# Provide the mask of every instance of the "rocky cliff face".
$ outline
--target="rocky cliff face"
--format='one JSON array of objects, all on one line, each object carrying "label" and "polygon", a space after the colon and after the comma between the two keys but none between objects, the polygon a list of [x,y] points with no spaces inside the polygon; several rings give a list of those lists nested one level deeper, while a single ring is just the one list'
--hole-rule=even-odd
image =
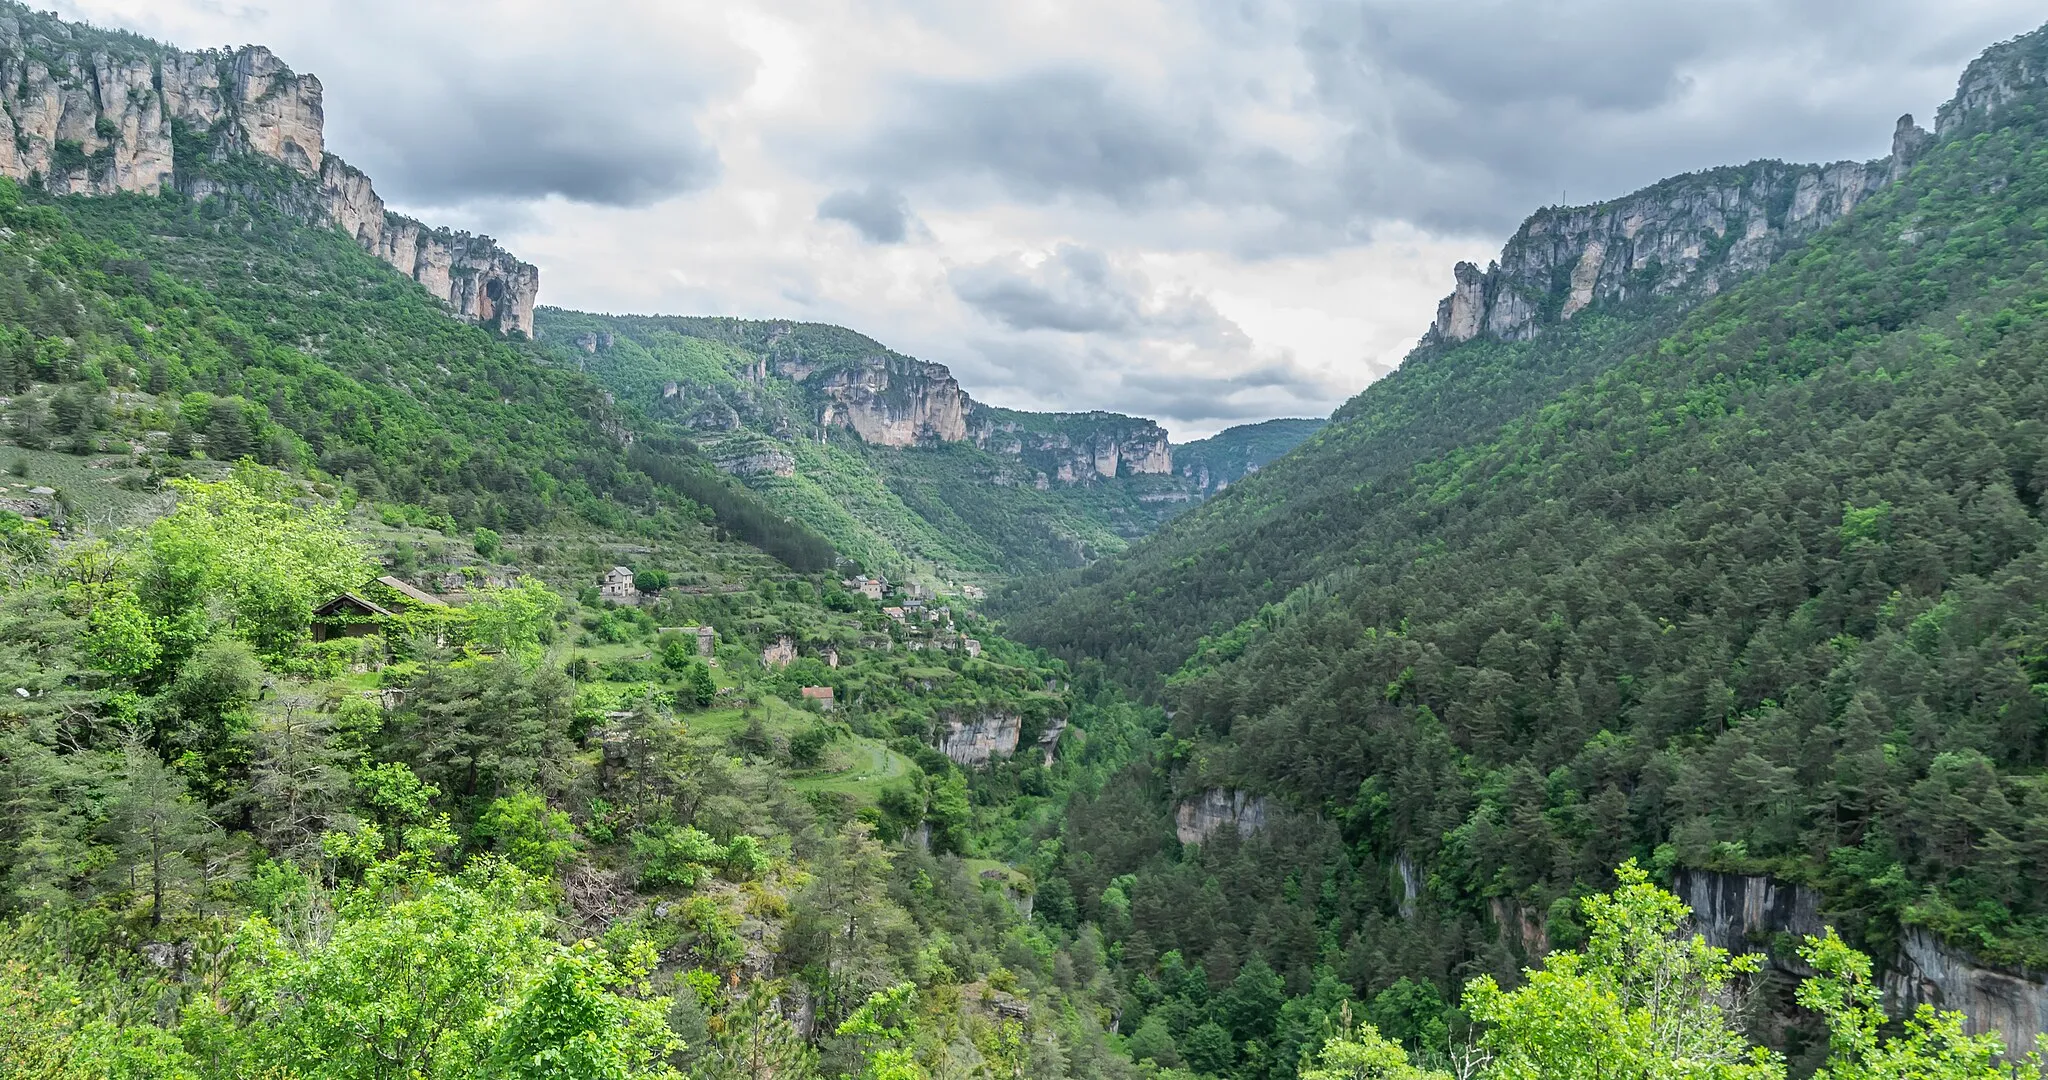
[{"label": "rocky cliff face", "polygon": [[388,212],[366,176],[325,151],[322,87],[317,77],[295,73],[267,49],[254,45],[231,51],[181,52],[10,6],[0,6],[0,174],[62,194],[158,193],[173,188],[198,199],[236,188],[213,178],[205,167],[246,155],[281,166],[301,180],[305,197],[294,197],[292,210],[307,209],[348,233],[376,256],[416,280],[463,318],[531,335],[539,271],[499,249],[489,238],[436,229]]},{"label": "rocky cliff face", "polygon": [[1003,711],[989,711],[963,717],[947,718],[947,726],[940,738],[940,751],[956,763],[969,768],[984,765],[997,757],[1010,755],[1016,750],[1022,731],[1022,715]]},{"label": "rocky cliff face", "polygon": [[1154,421],[1103,412],[1080,414],[1024,414],[994,409],[978,409],[972,418],[971,435],[978,446],[991,452],[1017,457],[1048,481],[1066,484],[1083,483],[1122,476],[1171,474],[1173,467],[1173,454],[1167,432]]},{"label": "rocky cliff face", "polygon": [[1176,807],[1176,834],[1182,844],[1198,844],[1216,831],[1226,826],[1233,827],[1242,836],[1249,836],[1265,828],[1269,819],[1270,804],[1267,798],[1246,792],[1220,789],[1209,789],[1194,798],[1181,801]]},{"label": "rocky cliff face", "polygon": [[[1999,1032],[2010,1055],[2018,1057],[2034,1051],[2048,1027],[2048,973],[2002,969],[1987,965],[1921,928],[1907,928],[1897,955],[1880,959],[1885,969],[1883,984],[1885,1009],[1893,1016],[1905,1016],[1922,1003],[1966,1012],[1971,1033]],[[1824,929],[1824,897],[1813,889],[1764,876],[1685,870],[1678,873],[1676,892],[1693,910],[1694,928],[1712,945],[1736,952],[1766,951],[1772,967],[1797,978],[1813,973],[1792,953],[1770,948],[1773,937],[1817,935]]]},{"label": "rocky cliff face", "polygon": [[1443,300],[1424,340],[1451,344],[1483,336],[1506,340],[1526,340],[1598,303],[1664,296],[1703,300],[1765,267],[1903,175],[1934,142],[1980,130],[1995,114],[2021,103],[2048,100],[2048,26],[1988,49],[1963,72],[1955,96],[1939,108],[1933,134],[1918,128],[1909,114],[1897,122],[1890,155],[1873,162],[1796,165],[1767,161],[1673,178],[1614,201],[1593,206],[1548,208],[1530,217],[1486,271],[1466,262],[1455,267],[1453,292]]},{"label": "rocky cliff face", "polygon": [[[1694,927],[1711,945],[1739,953],[1756,951],[1774,935],[1787,934],[1799,937],[1819,934],[1824,930],[1820,894],[1810,888],[1758,875],[1739,875],[1682,869],[1677,876],[1674,889],[1692,910]],[[1768,961],[1782,972],[1801,977],[1812,973],[1793,953],[1771,952]]]},{"label": "rocky cliff face", "polygon": [[1967,67],[1960,79],[1956,95],[1937,111],[1936,136],[1945,137],[1969,131],[1998,112],[2027,97],[2038,95],[2048,88],[2048,27],[2043,28],[1989,48]]},{"label": "rocky cliff face", "polygon": [[488,237],[429,227],[412,219],[388,212],[365,174],[330,155],[321,173],[321,191],[328,219],[383,261],[418,281],[427,291],[464,318],[531,336],[539,289],[539,269],[512,257]]},{"label": "rocky cliff face", "polygon": [[[1529,339],[1599,303],[1672,296],[1700,301],[1763,269],[1799,243],[1846,214],[1893,179],[1893,156],[1876,162],[1804,165],[1764,162],[1676,177],[1617,200],[1592,206],[1545,208],[1529,218],[1485,272],[1472,263],[1457,264],[1453,293],[1442,301],[1427,338],[1447,344],[1482,336],[1509,341]],[[1917,149],[1919,131],[1905,117],[1900,137]]]},{"label": "rocky cliff face", "polygon": [[1172,471],[1172,453],[1166,431],[1153,421],[1106,413],[1070,414],[1025,414],[987,407],[969,398],[945,365],[920,361],[882,350],[852,363],[820,364],[800,356],[780,356],[749,374],[758,382],[772,375],[807,384],[826,400],[819,419],[823,426],[847,428],[868,444],[897,447],[968,441],[992,452],[1014,456],[1041,473],[1047,483],[1083,483],[1120,476],[1166,474]]},{"label": "rocky cliff face", "polygon": [[[973,404],[945,366],[888,354],[879,354],[819,376],[815,387],[829,399],[821,418],[823,425],[850,427],[865,443],[901,447],[937,441],[958,442],[967,438],[967,416]],[[778,364],[778,372],[804,381],[813,373],[808,366],[799,371]]]}]

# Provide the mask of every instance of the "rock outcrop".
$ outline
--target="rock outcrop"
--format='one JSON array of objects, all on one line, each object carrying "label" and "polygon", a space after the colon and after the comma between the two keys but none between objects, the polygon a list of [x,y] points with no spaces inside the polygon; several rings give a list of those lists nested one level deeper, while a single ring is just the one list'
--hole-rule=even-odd
[{"label": "rock outcrop", "polygon": [[748,376],[759,383],[772,375],[804,383],[825,399],[819,416],[821,426],[847,428],[867,444],[902,447],[969,441],[991,452],[1017,457],[1053,482],[1072,484],[1122,476],[1171,474],[1173,465],[1167,432],[1153,421],[1107,413],[1067,414],[1031,414],[987,407],[971,400],[944,364],[925,362],[880,350],[853,363],[822,364],[797,355],[778,355],[771,364],[765,361]]},{"label": "rock outcrop", "polygon": [[2048,26],[1988,48],[1963,71],[1955,96],[1937,111],[1936,136],[1944,138],[1978,129],[1996,113],[2025,98],[2048,91]]},{"label": "rock outcrop", "polygon": [[769,475],[780,477],[791,477],[795,475],[795,458],[785,450],[771,445],[740,446],[729,450],[721,447],[713,452],[713,464],[720,470],[730,475],[743,477]]},{"label": "rock outcrop", "polygon": [[1740,953],[1767,950],[1769,963],[1785,973],[1801,977],[1812,973],[1792,952],[1765,949],[1776,935],[1790,935],[1801,938],[1822,933],[1821,895],[1811,888],[1761,875],[1741,875],[1695,870],[1681,870],[1674,883],[1677,894],[1691,908],[1694,928],[1713,946]]},{"label": "rock outcrop", "polygon": [[277,165],[298,183],[279,209],[332,223],[468,320],[531,335],[538,292],[538,269],[511,257],[488,238],[433,228],[388,212],[366,176],[325,150],[323,90],[317,77],[295,73],[268,49],[253,45],[230,51],[183,52],[19,9],[0,8],[0,175],[62,195],[156,194],[173,189],[198,199],[225,193],[251,194],[247,180],[223,178],[219,166],[243,157]]},{"label": "rock outcrop", "polygon": [[1173,454],[1167,432],[1154,421],[1105,412],[1078,414],[1031,414],[977,407],[972,419],[971,437],[983,450],[1016,457],[1052,482],[1071,484],[1127,476],[1172,474]]},{"label": "rock outcrop", "polygon": [[2021,1058],[2040,1047],[2042,1034],[2048,1031],[2048,973],[2025,969],[2003,970],[1981,964],[1964,951],[1948,945],[1922,928],[1907,928],[1898,954],[1883,980],[1885,1008],[1894,1016],[1905,1016],[1922,1004],[1965,1012],[1969,1019],[1965,1027],[1972,1033],[1999,1032],[2010,1057]]},{"label": "rock outcrop", "polygon": [[1666,296],[1703,300],[1763,268],[1906,173],[1938,141],[1982,131],[1997,113],[2024,102],[2048,101],[2048,26],[1990,48],[1964,70],[1955,95],[1938,109],[1933,134],[1919,128],[1909,114],[1898,119],[1889,156],[1872,162],[1801,165],[1764,161],[1669,179],[1614,201],[1591,206],[1547,208],[1531,216],[1486,271],[1466,262],[1455,267],[1453,292],[1443,300],[1424,341],[1456,343],[1483,336],[1504,340],[1529,339],[1598,303]]},{"label": "rock outcrop", "polygon": [[[823,425],[848,427],[868,444],[901,447],[938,442],[960,442],[967,437],[967,416],[973,404],[944,365],[923,362],[893,354],[877,354],[823,375],[815,386],[828,400],[820,420]],[[778,374],[789,369],[778,364]]]},{"label": "rock outcrop", "polygon": [[[1453,293],[1442,301],[1427,338],[1454,344],[1482,336],[1505,341],[1527,340],[1597,304],[1670,296],[1700,301],[1765,268],[1814,233],[1840,219],[1894,178],[1893,157],[1874,162],[1795,165],[1767,161],[1676,177],[1611,202],[1589,206],[1545,208],[1529,218],[1486,271],[1466,262],[1455,266]],[[1917,151],[1918,141],[1905,133],[1920,131],[1905,118],[1901,137]]]},{"label": "rock outcrop", "polygon": [[994,710],[980,712],[967,716],[946,717],[946,728],[940,737],[940,750],[955,763],[967,767],[986,765],[996,757],[1006,757],[1016,750],[1022,733],[1022,715],[1007,711]]},{"label": "rock outcrop", "polygon": [[[1969,1032],[1999,1032],[2010,1055],[2018,1058],[2035,1050],[2048,1026],[2048,973],[1989,965],[1921,928],[1907,927],[1897,954],[1882,961],[1884,1006],[1892,1016],[1905,1016],[1922,1003],[1967,1013]],[[1741,875],[1699,870],[1681,870],[1674,885],[1678,894],[1692,909],[1694,927],[1710,944],[1736,952],[1764,952],[1773,968],[1796,978],[1814,974],[1785,944],[1823,931],[1825,899],[1817,890],[1761,875]]]},{"label": "rock outcrop", "polygon": [[1269,819],[1270,805],[1268,798],[1241,791],[1209,788],[1196,797],[1181,801],[1176,807],[1176,834],[1182,844],[1199,844],[1218,830],[1227,826],[1232,827],[1242,836],[1249,836],[1265,828]]}]

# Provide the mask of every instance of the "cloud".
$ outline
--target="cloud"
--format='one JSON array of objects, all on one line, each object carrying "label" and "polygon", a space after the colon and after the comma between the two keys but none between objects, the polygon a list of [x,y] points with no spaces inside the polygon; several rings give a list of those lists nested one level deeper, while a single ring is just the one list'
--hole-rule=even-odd
[{"label": "cloud", "polygon": [[915,221],[907,200],[901,192],[877,184],[861,190],[841,190],[832,193],[820,202],[817,213],[819,220],[836,220],[851,225],[871,244],[900,244],[906,239]]},{"label": "cloud", "polygon": [[1207,433],[1242,420],[1327,411],[1349,388],[1333,385],[1329,374],[1307,370],[1287,351],[1260,347],[1208,297],[1185,286],[1157,284],[1136,262],[1081,245],[1063,244],[1041,257],[1007,256],[953,268],[947,279],[958,300],[1011,337],[977,337],[977,376],[987,383],[989,393],[1042,408],[1075,408],[1073,386],[1091,386],[1087,406],[1159,418],[1177,429]]},{"label": "cloud", "polygon": [[406,116],[354,139],[379,160],[375,175],[380,184],[407,201],[435,204],[482,199],[535,199],[552,196],[601,205],[640,207],[714,183],[720,172],[719,156],[684,117],[618,116],[594,122],[563,106],[563,98],[546,87],[523,87],[506,94],[473,94],[455,99],[449,112]]},{"label": "cloud", "polygon": [[1576,204],[1615,197],[1669,175],[1764,157],[1821,161],[1884,154],[1892,117],[1910,109],[1925,117],[1948,92],[1963,62],[2000,36],[2040,18],[2016,0],[1978,0],[1941,13],[1907,0],[1726,0],[1688,4],[1645,4],[1629,0],[1484,0],[1454,5],[1395,0],[1335,0],[1302,6],[1301,53],[1313,77],[1318,108],[1347,129],[1338,198],[1302,211],[1329,219],[1405,220],[1431,228],[1505,233],[1533,208],[1565,198]]},{"label": "cloud", "polygon": [[642,207],[719,182],[722,156],[704,122],[713,104],[746,86],[756,67],[754,54],[737,45],[720,14],[635,0],[563,5],[540,0],[297,0],[289,4],[237,7],[212,0],[65,0],[71,14],[159,34],[189,49],[222,40],[263,42],[299,71],[316,74],[324,83],[328,146],[371,174],[385,197],[415,207],[446,207],[481,201],[561,199],[601,206]]},{"label": "cloud", "polygon": [[897,87],[889,114],[896,117],[872,133],[850,156],[855,168],[902,182],[943,180],[955,176],[987,177],[1011,196],[1041,202],[1065,195],[1091,195],[1128,203],[1171,183],[1192,180],[1201,170],[1207,156],[1202,120],[1147,106],[1116,90],[1103,72],[1066,66],[986,81],[905,80]]},{"label": "cloud", "polygon": [[1142,271],[1115,262],[1102,251],[1080,245],[1064,244],[1036,263],[1018,254],[952,269],[947,277],[956,296],[982,315],[1011,329],[1106,334],[1122,337],[1169,337],[1210,347],[1241,348],[1250,340],[1207,299],[1186,290],[1156,289]]},{"label": "cloud", "polygon": [[327,85],[328,146],[367,171],[398,208],[431,221],[487,230],[544,270],[544,301],[582,307],[815,319],[852,325],[900,350],[951,365],[977,398],[1023,408],[1115,409],[1159,417],[1180,434],[1260,416],[1323,412],[1397,363],[1427,323],[1458,259],[1487,260],[1526,215],[1549,202],[1612,199],[1674,173],[1767,157],[1806,161],[1883,155],[1899,112],[1927,118],[1979,50],[2041,22],[2038,0],[1463,0],[1048,0],[1019,6],[910,0],[763,0],[743,5],[641,0],[51,0],[67,12],[183,43],[261,41]]}]

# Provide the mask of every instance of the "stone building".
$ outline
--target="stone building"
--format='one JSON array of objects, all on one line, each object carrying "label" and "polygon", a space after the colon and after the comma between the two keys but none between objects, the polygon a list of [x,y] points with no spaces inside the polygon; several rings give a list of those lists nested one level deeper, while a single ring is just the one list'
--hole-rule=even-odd
[{"label": "stone building", "polygon": [[630,601],[638,598],[634,584],[634,573],[630,568],[623,566],[615,566],[601,578],[599,593],[602,598],[618,601]]}]

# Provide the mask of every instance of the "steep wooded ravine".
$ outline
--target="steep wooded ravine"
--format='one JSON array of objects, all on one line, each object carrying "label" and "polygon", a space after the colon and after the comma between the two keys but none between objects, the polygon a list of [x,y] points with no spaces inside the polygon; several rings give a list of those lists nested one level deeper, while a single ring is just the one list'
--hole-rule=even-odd
[{"label": "steep wooded ravine", "polygon": [[[1128,920],[1132,939],[1222,968],[1255,953],[1298,978],[1330,962],[1366,991],[1481,966],[1503,971],[1583,933],[1572,898],[1605,886],[1617,861],[1775,876],[1816,888],[1823,915],[1896,966],[1931,967],[1904,943],[1947,941],[1947,964],[2026,973],[2048,960],[2048,792],[2039,781],[2048,757],[2048,321],[2047,31],[1989,50],[1968,72],[1910,170],[1770,266],[1687,313],[1652,303],[1639,315],[1594,304],[1524,342],[1425,343],[1396,376],[1350,403],[1316,439],[1125,557],[1087,571],[1079,589],[1012,621],[1022,634],[1166,698],[1174,720],[1149,765],[1070,813],[1067,868],[1079,918]],[[1203,804],[1216,789],[1272,799],[1260,831],[1217,830],[1198,854],[1173,862],[1154,815],[1134,827],[1133,803]],[[1282,925],[1266,903],[1296,888],[1301,901]],[[1120,879],[1118,913],[1089,900]]]}]

